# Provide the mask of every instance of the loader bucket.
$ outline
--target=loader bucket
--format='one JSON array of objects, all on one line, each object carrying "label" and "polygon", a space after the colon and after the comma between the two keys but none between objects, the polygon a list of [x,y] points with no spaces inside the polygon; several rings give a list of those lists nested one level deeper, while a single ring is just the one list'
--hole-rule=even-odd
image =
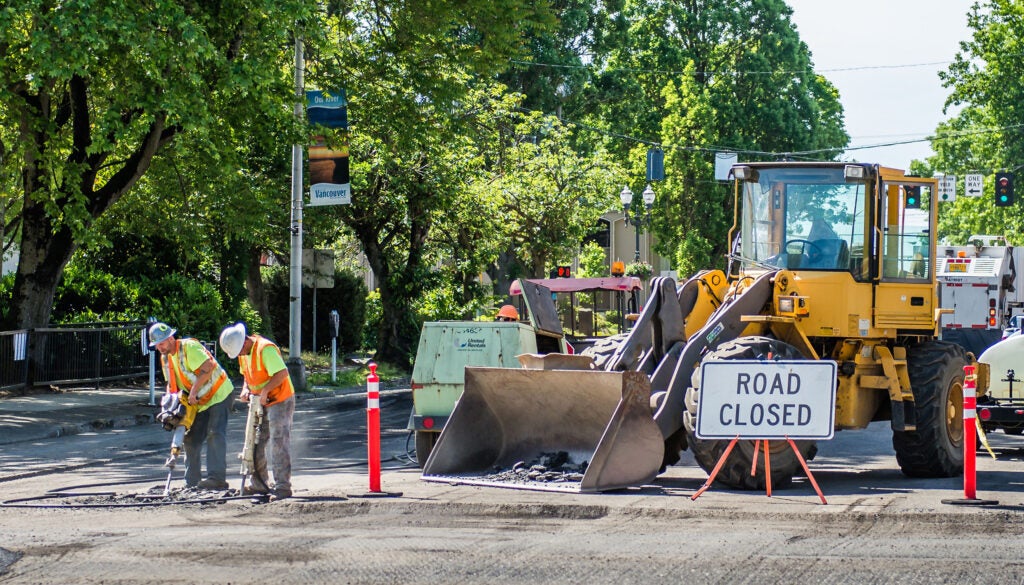
[{"label": "loader bucket", "polygon": [[645,484],[659,473],[664,447],[662,436],[651,415],[649,379],[642,373],[574,370],[487,368],[465,368],[465,389],[424,467],[422,479],[428,481],[562,492],[598,492]]}]

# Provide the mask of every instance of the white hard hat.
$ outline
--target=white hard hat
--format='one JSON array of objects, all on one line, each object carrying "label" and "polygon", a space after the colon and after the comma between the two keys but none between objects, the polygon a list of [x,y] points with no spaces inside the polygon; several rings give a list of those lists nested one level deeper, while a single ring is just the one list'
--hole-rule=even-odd
[{"label": "white hard hat", "polygon": [[148,331],[149,337],[149,347],[152,348],[174,335],[177,331],[166,324],[161,322],[157,322],[150,326]]},{"label": "white hard hat", "polygon": [[219,343],[221,348],[228,357],[234,359],[239,355],[243,348],[246,336],[246,331],[244,323],[239,322],[225,328],[221,333],[219,339]]}]

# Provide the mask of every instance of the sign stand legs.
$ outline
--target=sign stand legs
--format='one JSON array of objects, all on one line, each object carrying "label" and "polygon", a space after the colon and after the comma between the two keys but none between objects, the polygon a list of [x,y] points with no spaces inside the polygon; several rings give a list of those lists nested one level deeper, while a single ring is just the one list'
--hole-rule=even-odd
[{"label": "sign stand legs", "polygon": [[706,481],[700,489],[691,496],[691,501],[695,500],[710,487],[718,473],[735,446],[739,439],[739,435],[738,435],[732,439],[711,473]]},{"label": "sign stand legs", "polygon": [[785,438],[793,450],[796,456],[800,462],[804,470],[807,477],[811,483],[820,499],[823,504],[827,505],[827,502],[815,479],[810,471],[808,466],[805,460],[802,456],[794,441],[790,437]]},{"label": "sign stand legs", "polygon": [[[767,439],[759,439],[754,441],[754,453],[752,459],[751,476],[755,475],[757,459],[763,441],[764,458],[765,462],[766,492],[767,497],[771,497],[771,475],[769,443]],[[691,501],[695,501],[698,497],[708,490],[738,441],[740,438],[738,434],[730,442],[713,469],[705,483],[691,497]],[[827,502],[821,490],[809,469],[807,464],[793,440],[787,436],[786,439],[800,463],[807,477],[810,481],[822,503],[827,505]]]}]

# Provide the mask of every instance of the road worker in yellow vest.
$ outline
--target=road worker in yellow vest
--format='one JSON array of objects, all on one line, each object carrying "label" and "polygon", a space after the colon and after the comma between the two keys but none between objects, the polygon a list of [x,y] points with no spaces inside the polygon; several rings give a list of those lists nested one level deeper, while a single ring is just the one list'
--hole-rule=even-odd
[{"label": "road worker in yellow vest", "polygon": [[[247,335],[245,325],[240,322],[223,329],[219,339],[221,349],[231,358],[237,358],[244,381],[240,399],[244,401],[258,399],[265,409],[265,424],[261,425],[253,454],[254,469],[249,479],[249,486],[243,486],[242,492],[246,495],[268,495],[271,501],[292,496],[291,475],[290,436],[295,406],[294,388],[279,347],[271,341],[257,334]],[[267,447],[269,441],[269,466],[273,476],[273,485],[269,481]]]},{"label": "road worker in yellow vest", "polygon": [[[164,323],[154,323],[149,329],[150,346],[160,351],[163,375],[167,383],[167,393],[176,394],[189,411],[195,410],[194,418],[188,428],[183,443],[185,455],[185,487],[212,490],[227,490],[226,471],[227,427],[230,403],[228,399],[233,391],[233,386],[226,373],[216,360],[200,341],[190,338],[176,339],[176,330]],[[204,442],[206,446],[206,478],[202,479],[201,453]]]}]

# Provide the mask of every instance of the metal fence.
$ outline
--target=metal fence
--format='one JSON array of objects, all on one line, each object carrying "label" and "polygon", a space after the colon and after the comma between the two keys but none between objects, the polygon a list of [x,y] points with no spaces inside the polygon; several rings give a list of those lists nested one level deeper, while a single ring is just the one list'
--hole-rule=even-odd
[{"label": "metal fence", "polygon": [[145,322],[103,323],[41,328],[26,331],[0,332],[0,389],[15,389],[27,386],[84,384],[148,376],[149,360],[145,343]]},{"label": "metal fence", "polygon": [[28,331],[21,330],[17,331],[0,332],[0,390],[8,390],[21,388],[26,385],[28,378],[28,368],[27,349]]}]

